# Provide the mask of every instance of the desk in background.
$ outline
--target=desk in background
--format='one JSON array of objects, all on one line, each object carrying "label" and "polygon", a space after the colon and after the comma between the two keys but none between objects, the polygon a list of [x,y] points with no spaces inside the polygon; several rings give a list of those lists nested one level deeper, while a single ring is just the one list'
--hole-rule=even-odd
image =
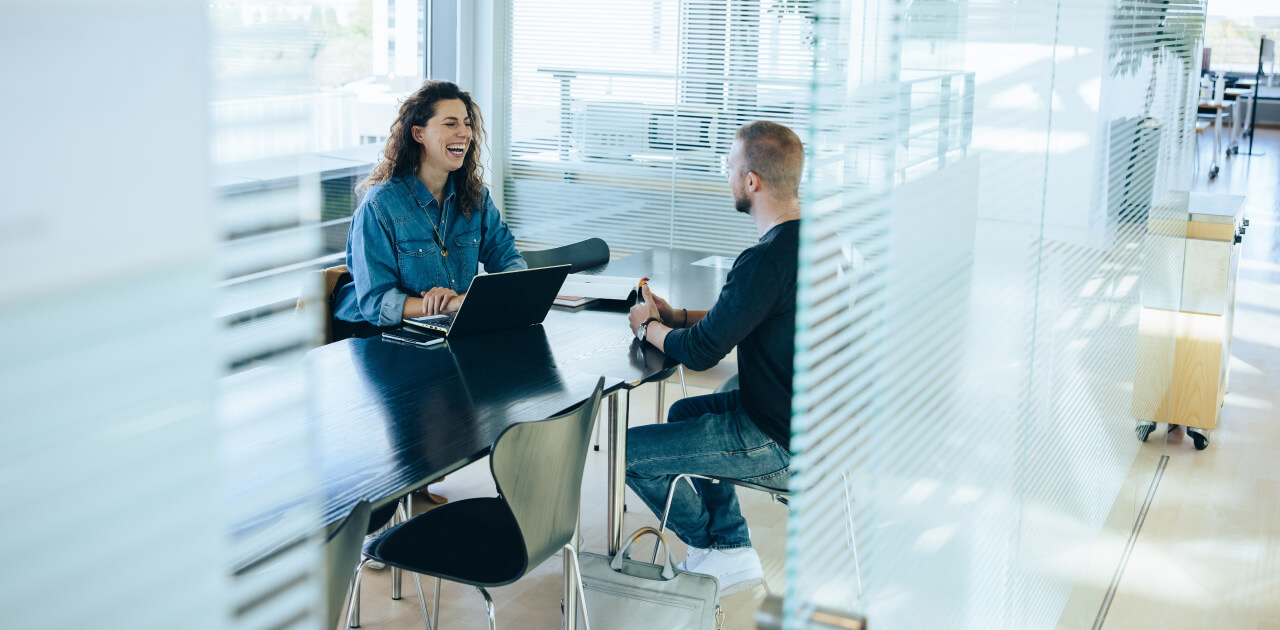
[{"label": "desk in background", "polygon": [[1132,411],[1133,417],[1139,420],[1138,435],[1144,442],[1157,421],[1187,426],[1199,450],[1207,446],[1210,432],[1216,425],[1228,382],[1239,246],[1246,224],[1243,211],[1244,197],[1190,192],[1187,211],[1180,216],[1152,219],[1147,228],[1155,246],[1183,252],[1182,273],[1168,282],[1158,274],[1144,278]]}]

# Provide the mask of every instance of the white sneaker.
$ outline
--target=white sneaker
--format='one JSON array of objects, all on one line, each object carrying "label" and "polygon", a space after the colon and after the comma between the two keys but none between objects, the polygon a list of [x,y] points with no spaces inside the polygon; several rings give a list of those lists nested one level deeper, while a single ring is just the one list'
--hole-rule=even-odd
[{"label": "white sneaker", "polygon": [[710,575],[716,578],[720,584],[719,596],[721,597],[753,588],[763,582],[763,570],[757,553],[752,547],[725,550],[689,548],[686,560],[677,565],[681,571]]},{"label": "white sneaker", "polygon": [[[365,564],[365,568],[373,570],[383,570],[387,567],[385,564],[379,561],[372,560]],[[373,533],[366,536],[365,541],[366,544],[377,538],[381,532],[385,531],[388,527],[383,527]]]},{"label": "white sneaker", "polygon": [[688,547],[685,560],[677,564],[677,568],[685,572],[696,572],[692,567],[696,566],[713,550],[701,548]]}]

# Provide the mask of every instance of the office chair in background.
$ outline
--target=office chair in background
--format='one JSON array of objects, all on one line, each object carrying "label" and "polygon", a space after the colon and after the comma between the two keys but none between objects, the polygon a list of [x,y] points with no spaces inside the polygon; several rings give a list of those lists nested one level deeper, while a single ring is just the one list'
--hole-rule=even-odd
[{"label": "office chair in background", "polygon": [[529,268],[538,268],[569,264],[571,273],[575,273],[607,263],[610,258],[610,250],[606,242],[599,238],[591,238],[576,243],[545,250],[521,252]]},{"label": "office chair in background", "polygon": [[[360,558],[360,547],[368,525],[371,511],[369,502],[362,500],[357,503],[343,520],[326,533],[323,551],[325,578],[325,628],[334,628],[339,619],[348,589],[352,584],[353,572]],[[289,545],[234,571],[233,575],[238,578],[268,581],[282,578],[293,579],[293,572],[274,575],[270,564],[280,556],[295,548]],[[246,614],[241,610],[237,615]],[[286,584],[277,588],[287,588]],[[249,604],[250,608],[258,603]]]}]

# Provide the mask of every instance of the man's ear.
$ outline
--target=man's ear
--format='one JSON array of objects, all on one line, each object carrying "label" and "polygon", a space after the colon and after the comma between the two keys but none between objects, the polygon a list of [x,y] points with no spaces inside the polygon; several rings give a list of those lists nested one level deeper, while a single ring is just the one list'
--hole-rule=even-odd
[{"label": "man's ear", "polygon": [[762,182],[759,176],[754,171],[750,171],[746,174],[745,189],[749,192],[757,192],[760,190]]},{"label": "man's ear", "polygon": [[411,135],[414,140],[419,143],[424,143],[424,138],[425,128],[422,126],[411,126]]}]

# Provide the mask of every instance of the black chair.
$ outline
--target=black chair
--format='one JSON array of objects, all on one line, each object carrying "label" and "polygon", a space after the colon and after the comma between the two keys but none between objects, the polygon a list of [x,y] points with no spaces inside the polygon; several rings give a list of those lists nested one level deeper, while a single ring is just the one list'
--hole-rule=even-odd
[{"label": "black chair", "polygon": [[546,250],[523,252],[522,255],[529,268],[539,268],[567,264],[571,265],[570,272],[575,273],[607,263],[610,257],[610,251],[606,242],[599,238],[591,238],[576,243]]},{"label": "black chair", "polygon": [[[484,598],[491,628],[497,628],[494,607],[486,588],[511,584],[562,549],[571,562],[580,602],[585,602],[573,539],[577,530],[582,480],[593,421],[600,402],[604,380],[600,378],[591,397],[576,409],[551,419],[510,425],[498,436],[490,452],[490,468],[500,496],[493,498],[472,498],[445,504],[395,526],[365,546],[365,556],[405,570],[435,577],[435,611],[438,623],[440,579],[475,586]],[[428,627],[433,627],[421,585],[417,580],[423,615]]]},{"label": "black chair", "polygon": [[[352,573],[360,559],[361,543],[365,535],[371,512],[369,502],[362,500],[357,503],[343,520],[327,532],[323,549],[325,576],[325,628],[335,627],[341,614],[348,590],[353,581]],[[234,575],[238,578],[261,572],[269,572],[271,564],[298,546],[291,544],[234,571]]]},{"label": "black chair", "polygon": [[369,501],[360,500],[344,520],[328,534],[324,550],[326,573],[326,607],[325,628],[334,628],[337,624],[341,614],[348,590],[354,583],[353,571],[360,560],[361,546],[370,520],[371,508]]}]

